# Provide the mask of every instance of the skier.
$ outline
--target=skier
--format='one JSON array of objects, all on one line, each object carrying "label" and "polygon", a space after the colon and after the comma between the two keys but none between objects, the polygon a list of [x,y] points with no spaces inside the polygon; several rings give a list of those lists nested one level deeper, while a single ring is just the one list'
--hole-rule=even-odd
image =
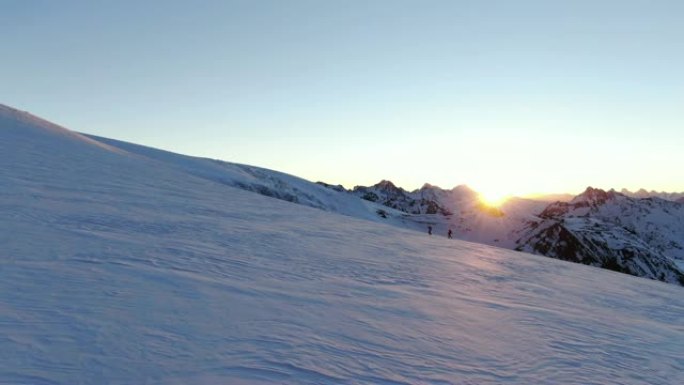
[{"label": "skier", "polygon": [[428,234],[431,235],[432,235],[432,226],[428,226]]},{"label": "skier", "polygon": [[452,231],[450,228],[448,231],[448,238],[451,239],[452,237]]}]

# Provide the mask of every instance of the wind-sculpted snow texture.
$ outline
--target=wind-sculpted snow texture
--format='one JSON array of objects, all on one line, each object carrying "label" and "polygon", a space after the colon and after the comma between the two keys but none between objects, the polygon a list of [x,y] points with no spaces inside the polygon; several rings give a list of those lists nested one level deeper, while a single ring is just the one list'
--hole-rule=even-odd
[{"label": "wind-sculpted snow texture", "polygon": [[3,107],[0,117],[0,383],[17,384],[651,384],[684,383],[683,331],[684,297],[679,287],[507,250],[426,235],[293,204],[236,189],[167,164],[75,134],[32,117]]},{"label": "wind-sculpted snow texture", "polygon": [[558,203],[551,205],[540,214],[541,219],[530,224],[519,242],[517,249],[557,258],[601,267],[638,276],[684,285],[684,275],[677,264],[684,260],[684,205],[658,198],[631,198],[616,192],[589,188],[569,203]]}]

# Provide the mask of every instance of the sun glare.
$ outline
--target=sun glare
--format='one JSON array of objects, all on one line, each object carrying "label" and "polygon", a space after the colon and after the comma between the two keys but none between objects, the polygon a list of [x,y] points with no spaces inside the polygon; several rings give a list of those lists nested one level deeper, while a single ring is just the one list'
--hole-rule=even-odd
[{"label": "sun glare", "polygon": [[484,192],[480,191],[479,196],[480,200],[487,206],[498,207],[507,201],[510,197],[508,194],[499,192],[491,191]]}]

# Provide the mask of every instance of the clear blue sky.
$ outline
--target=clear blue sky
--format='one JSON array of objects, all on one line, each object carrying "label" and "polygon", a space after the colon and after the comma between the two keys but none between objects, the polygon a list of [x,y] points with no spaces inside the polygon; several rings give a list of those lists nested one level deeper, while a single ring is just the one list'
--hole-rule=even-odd
[{"label": "clear blue sky", "polygon": [[269,167],[311,179],[354,186],[388,178],[409,189],[427,182],[447,187],[463,183],[491,193],[577,192],[587,186],[684,190],[684,1],[242,1],[98,1],[0,0],[0,103],[27,110],[75,130],[135,142],[184,153]]}]

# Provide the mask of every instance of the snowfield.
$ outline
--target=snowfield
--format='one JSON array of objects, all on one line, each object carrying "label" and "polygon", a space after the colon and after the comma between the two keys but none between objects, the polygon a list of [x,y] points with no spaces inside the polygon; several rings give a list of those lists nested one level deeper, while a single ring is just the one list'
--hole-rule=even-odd
[{"label": "snowfield", "polygon": [[0,105],[0,384],[561,384],[684,384],[684,290],[680,287],[544,257],[433,236],[266,197],[199,176],[182,167],[77,134]]}]

